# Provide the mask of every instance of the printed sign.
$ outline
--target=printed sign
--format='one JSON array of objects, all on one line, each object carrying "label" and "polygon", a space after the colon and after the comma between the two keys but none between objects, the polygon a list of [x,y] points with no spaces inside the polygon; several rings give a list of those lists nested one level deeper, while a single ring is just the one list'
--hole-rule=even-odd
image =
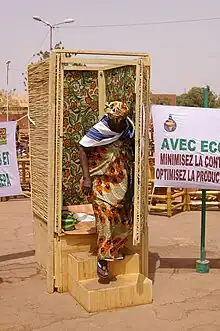
[{"label": "printed sign", "polygon": [[16,127],[16,122],[11,121],[9,122],[0,122],[0,197],[5,197],[9,196],[22,195],[22,190],[21,190],[19,173],[17,160],[16,153],[16,141],[15,137]]},{"label": "printed sign", "polygon": [[0,128],[0,145],[6,145],[7,143],[7,141],[6,128]]},{"label": "printed sign", "polygon": [[158,105],[152,105],[151,109],[154,127],[155,153],[155,187],[172,187],[187,188],[210,189],[220,190],[220,136],[219,132],[220,124],[220,109],[212,109],[189,107],[163,106]]}]

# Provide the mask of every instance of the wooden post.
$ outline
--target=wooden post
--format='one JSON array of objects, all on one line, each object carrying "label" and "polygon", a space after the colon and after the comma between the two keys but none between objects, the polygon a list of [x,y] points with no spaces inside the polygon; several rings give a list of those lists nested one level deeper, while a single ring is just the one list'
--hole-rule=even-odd
[{"label": "wooden post", "polygon": [[101,118],[104,114],[104,108],[106,100],[106,91],[104,71],[99,71],[98,74],[98,81],[99,99],[99,118]]},{"label": "wooden post", "polygon": [[167,216],[170,217],[172,216],[172,198],[171,191],[172,193],[171,188],[172,187],[168,187],[167,190]]},{"label": "wooden post", "polygon": [[62,159],[63,151],[63,110],[64,104],[63,106],[64,90],[64,72],[62,64],[61,65],[62,54],[58,54],[56,58],[56,108],[53,113],[56,113],[55,127],[56,125],[55,132],[56,147],[55,152],[55,162],[56,166],[55,169],[55,173],[56,173],[54,182],[55,184],[55,216],[54,221],[55,219],[54,229],[58,231],[58,235],[62,235],[62,208],[63,204],[62,193],[63,171],[63,157]]},{"label": "wooden post", "polygon": [[[142,95],[141,102],[142,110],[141,117],[142,119],[141,124],[143,131],[143,135],[145,135],[140,138],[144,139],[144,143],[143,160],[142,170],[148,168],[149,171],[149,160],[148,158],[149,154],[149,127],[150,111],[149,104],[150,82],[150,70],[149,63],[148,59],[144,58],[143,57],[142,61]],[[142,183],[143,187],[142,193],[143,195],[142,200],[144,211],[144,219],[143,230],[141,234],[141,272],[144,276],[148,277],[148,256],[149,252],[148,249],[149,245],[148,240],[148,220],[147,220],[149,212],[149,186],[148,188],[149,180],[149,172],[148,170],[145,174],[141,174],[141,178],[144,182]]]},{"label": "wooden post", "polygon": [[49,101],[48,124],[48,148],[49,152],[48,159],[49,157],[48,164],[48,222],[47,227],[48,235],[47,233],[48,239],[48,243],[47,248],[48,246],[47,271],[47,289],[49,293],[54,293],[54,149],[55,115],[55,86],[56,78],[55,74],[56,66],[56,54],[52,53],[50,57],[49,82]]},{"label": "wooden post", "polygon": [[183,212],[187,211],[187,189],[183,189],[183,193],[184,193],[182,197],[183,206],[182,210]]},{"label": "wooden post", "polygon": [[26,183],[26,161],[25,160],[21,160],[22,172],[22,184],[25,185]]},{"label": "wooden post", "polygon": [[184,189],[186,190],[186,211],[190,211],[191,210],[191,206],[190,203],[191,203],[190,199],[190,195],[188,189]]}]

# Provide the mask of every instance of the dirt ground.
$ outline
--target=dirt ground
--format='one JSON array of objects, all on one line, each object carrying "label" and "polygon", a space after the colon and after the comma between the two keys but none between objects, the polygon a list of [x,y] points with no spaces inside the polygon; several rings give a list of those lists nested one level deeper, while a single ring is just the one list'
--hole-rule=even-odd
[{"label": "dirt ground", "polygon": [[200,275],[195,272],[195,261],[199,256],[200,232],[200,212],[193,212],[183,213],[169,219],[161,216],[149,216],[150,250],[150,275],[154,282],[153,289],[154,302],[149,305],[94,314],[89,314],[82,309],[69,294],[48,294],[46,290],[45,277],[36,264],[34,256],[33,229],[30,200],[18,201],[0,202],[0,331],[24,331],[28,330],[41,331],[55,331],[86,330],[97,331],[128,330],[143,331],[150,330],[155,331],[165,329],[172,331],[220,331],[220,242],[220,235],[219,226],[220,212],[207,212],[207,256],[210,261],[211,269],[209,274]]}]

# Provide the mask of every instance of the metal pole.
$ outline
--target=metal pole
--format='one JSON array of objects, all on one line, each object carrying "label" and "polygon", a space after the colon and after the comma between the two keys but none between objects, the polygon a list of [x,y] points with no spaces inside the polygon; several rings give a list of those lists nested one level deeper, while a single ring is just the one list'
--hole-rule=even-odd
[{"label": "metal pole", "polygon": [[53,26],[52,25],[48,26],[50,27],[50,51],[54,50],[53,49]]},{"label": "metal pole", "polygon": [[54,29],[59,26],[65,24],[69,24],[75,22],[74,19],[70,18],[67,19],[61,22],[54,24],[53,25],[46,21],[41,18],[42,17],[37,16],[33,16],[33,19],[37,21],[42,23],[50,28],[50,41],[49,43],[50,51],[54,50],[53,49],[53,29]]},{"label": "metal pole", "polygon": [[[208,273],[209,271],[209,261],[207,260],[206,259],[205,244],[206,228],[206,190],[203,189],[202,192],[202,202],[201,221],[201,237],[200,256],[200,260],[197,260],[196,263],[196,271],[199,273]],[[203,106],[204,108],[208,108],[208,103],[209,87],[205,87],[203,91]]]},{"label": "metal pole", "polygon": [[6,95],[7,100],[6,103],[6,119],[8,122],[9,118],[9,69],[10,61],[7,61],[6,64],[6,90],[7,88]]}]

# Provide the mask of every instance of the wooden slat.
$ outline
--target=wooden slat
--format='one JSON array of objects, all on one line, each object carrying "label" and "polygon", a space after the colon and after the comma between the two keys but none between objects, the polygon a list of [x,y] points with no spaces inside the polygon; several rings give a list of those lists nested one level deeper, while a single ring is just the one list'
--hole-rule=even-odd
[{"label": "wooden slat", "polygon": [[141,272],[148,278],[148,254],[149,250],[148,235],[148,220],[147,222],[149,211],[148,207],[149,195],[148,186],[149,174],[148,170],[145,174],[145,170],[149,164],[148,158],[149,154],[148,131],[149,124],[150,106],[150,100],[149,96],[150,92],[150,62],[145,58],[141,58],[142,72],[142,112],[144,119],[142,116],[142,125],[144,137],[141,138],[144,139],[144,149],[143,154],[144,152],[141,170],[142,176],[143,185],[142,196],[143,222],[142,228],[141,245],[142,248],[141,253],[141,268],[142,268]]},{"label": "wooden slat", "polygon": [[135,119],[135,164],[134,179],[135,177],[134,184],[134,212],[133,233],[133,245],[135,246],[139,244],[140,244],[140,227],[139,229],[140,223],[140,210],[141,206],[140,199],[140,99],[139,90],[141,70],[140,65],[138,65],[136,69],[136,98]]},{"label": "wooden slat", "polygon": [[60,104],[58,110],[60,114],[59,119],[60,123],[59,124],[59,130],[57,139],[59,139],[59,143],[58,158],[57,167],[59,167],[58,188],[57,196],[58,200],[57,199],[58,215],[57,213],[58,221],[58,234],[59,236],[62,232],[62,209],[63,203],[62,194],[63,174],[63,119],[64,99],[64,71],[62,67],[60,69]]},{"label": "wooden slat", "polygon": [[48,249],[47,270],[47,289],[49,293],[54,293],[54,171],[55,173],[54,164],[54,156],[55,152],[54,149],[55,127],[55,111],[56,89],[56,78],[55,74],[56,68],[56,55],[52,54],[50,58],[49,77],[49,98],[48,121],[48,171],[47,176],[48,174],[48,240],[47,244]]},{"label": "wooden slat", "polygon": [[110,65],[115,66],[135,65],[139,64],[137,59],[133,60],[119,59],[115,59],[97,58],[65,58],[65,56],[62,60],[62,63],[67,65],[68,64],[74,64],[74,63],[90,65],[93,64],[99,65],[103,65],[103,67]]},{"label": "wooden slat", "polygon": [[46,222],[48,221],[48,160],[49,156],[48,143],[48,122],[49,100],[49,59],[28,66],[28,94],[29,102],[28,115],[31,119],[29,124],[30,142],[31,175],[31,185],[32,207],[33,212],[39,217]]},{"label": "wooden slat", "polygon": [[100,67],[92,66],[76,66],[64,65],[64,70],[71,71],[69,70],[74,71],[98,71],[103,69],[103,68],[99,66]]},{"label": "wooden slat", "polygon": [[127,52],[123,52],[105,51],[85,50],[71,50],[57,49],[53,51],[57,53],[72,54],[77,55],[77,54],[96,55],[116,56],[129,57],[149,57],[148,53],[143,53]]},{"label": "wooden slat", "polygon": [[101,118],[104,114],[104,108],[106,100],[106,91],[105,80],[105,76],[103,71],[99,71],[98,76],[98,82],[99,100],[99,118]]},{"label": "wooden slat", "polygon": [[175,210],[179,208],[184,206],[184,202],[182,202],[171,206],[171,210]]}]

